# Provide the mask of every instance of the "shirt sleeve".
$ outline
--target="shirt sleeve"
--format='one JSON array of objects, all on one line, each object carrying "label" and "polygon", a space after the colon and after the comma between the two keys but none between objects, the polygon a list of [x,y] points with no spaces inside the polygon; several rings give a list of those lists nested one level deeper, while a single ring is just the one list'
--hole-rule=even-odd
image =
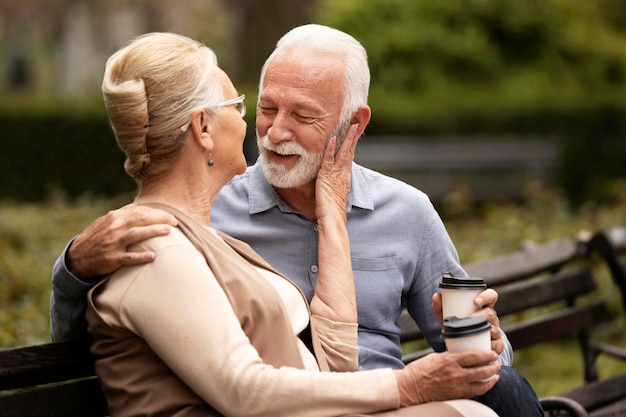
[{"label": "shirt sleeve", "polygon": [[317,315],[312,315],[311,320],[311,328],[315,329],[322,348],[331,371],[340,372],[349,372],[358,370],[358,355],[359,351],[357,343],[358,327],[357,323],[345,323],[332,321]]},{"label": "shirt sleeve", "polygon": [[386,369],[364,372],[319,372],[283,367],[279,369],[263,363],[243,331],[228,299],[203,258],[194,248],[178,246],[159,251],[154,262],[143,266],[127,287],[120,290],[106,290],[98,295],[97,302],[99,313],[118,315],[104,319],[117,321],[143,338],[157,354],[190,388],[224,415],[249,416],[316,416],[354,413],[397,408],[399,399],[395,379],[392,370]]},{"label": "shirt sleeve", "polygon": [[64,341],[83,337],[87,335],[87,325],[85,317],[85,313],[87,304],[87,295],[89,291],[96,283],[87,283],[74,276],[67,267],[66,260],[67,252],[73,240],[73,238],[66,246],[63,251],[54,264],[52,271],[52,277],[50,303],[50,334],[53,341]]},{"label": "shirt sleeve", "polygon": [[421,224],[421,233],[417,242],[418,262],[415,274],[412,279],[412,286],[407,298],[407,308],[410,315],[416,322],[429,344],[435,351],[440,352],[445,350],[444,340],[440,337],[441,331],[441,326],[431,307],[433,294],[439,291],[439,283],[443,273],[447,272],[456,275],[467,275],[461,266],[456,248],[448,234],[442,221],[433,206],[429,203],[422,205],[415,217]]},{"label": "shirt sleeve", "polygon": [[[424,334],[430,345],[436,351],[445,351],[445,345],[440,336],[441,329],[438,321],[431,310],[431,296],[439,290],[439,284],[442,274],[448,272],[459,276],[467,275],[460,263],[457,251],[440,217],[433,208],[424,212],[425,224],[419,253],[420,263],[414,282],[419,283],[418,289],[409,298],[407,303],[408,311]],[[502,330],[504,350],[499,356],[498,361],[503,366],[511,366],[513,361],[513,349],[507,337]]]},{"label": "shirt sleeve", "polygon": [[503,366],[512,366],[513,362],[513,358],[514,356],[512,346],[504,330],[500,329],[501,331],[502,337],[504,344],[504,348],[503,352],[499,355],[498,359],[498,363]]}]

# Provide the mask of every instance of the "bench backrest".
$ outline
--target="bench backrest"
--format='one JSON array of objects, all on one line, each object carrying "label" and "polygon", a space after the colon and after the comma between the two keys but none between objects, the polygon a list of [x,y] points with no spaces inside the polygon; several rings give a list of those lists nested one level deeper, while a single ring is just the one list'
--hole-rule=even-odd
[{"label": "bench backrest", "polygon": [[605,261],[611,273],[614,283],[621,292],[624,310],[626,311],[626,227],[620,226],[615,226],[603,230],[595,235],[590,242],[590,250],[597,252]]},{"label": "bench backrest", "polygon": [[52,343],[34,346],[4,349],[0,350],[0,416],[30,417],[41,416],[69,416],[100,417],[109,415],[106,401],[102,393],[99,382],[95,376],[93,358],[89,353],[88,341],[71,341],[62,343]]}]

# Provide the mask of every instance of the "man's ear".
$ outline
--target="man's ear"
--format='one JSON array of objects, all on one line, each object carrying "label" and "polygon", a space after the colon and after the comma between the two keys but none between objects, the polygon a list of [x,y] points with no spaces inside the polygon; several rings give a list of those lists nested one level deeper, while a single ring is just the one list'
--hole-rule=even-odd
[{"label": "man's ear", "polygon": [[190,124],[190,129],[195,141],[199,144],[198,145],[209,151],[211,151],[213,145],[211,135],[212,134],[211,127],[210,119],[207,113],[201,109],[193,111]]},{"label": "man's ear", "polygon": [[359,106],[355,113],[353,113],[350,124],[358,124],[357,133],[359,137],[363,135],[365,129],[370,120],[371,116],[371,111],[370,107],[366,105],[361,105],[363,106]]}]

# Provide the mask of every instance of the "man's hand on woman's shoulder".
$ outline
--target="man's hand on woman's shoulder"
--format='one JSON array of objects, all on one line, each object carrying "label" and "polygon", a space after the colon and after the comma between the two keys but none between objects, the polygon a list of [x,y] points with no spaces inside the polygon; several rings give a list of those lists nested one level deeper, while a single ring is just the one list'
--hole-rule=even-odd
[{"label": "man's hand on woman's shoulder", "polygon": [[66,264],[71,273],[83,280],[92,282],[115,271],[121,267],[146,263],[153,261],[156,254],[150,251],[136,252],[128,252],[127,247],[153,237],[167,235],[171,226],[177,226],[177,219],[169,213],[158,209],[134,204],[129,204],[116,210],[111,211],[97,219],[80,234],[72,243],[67,253]]}]

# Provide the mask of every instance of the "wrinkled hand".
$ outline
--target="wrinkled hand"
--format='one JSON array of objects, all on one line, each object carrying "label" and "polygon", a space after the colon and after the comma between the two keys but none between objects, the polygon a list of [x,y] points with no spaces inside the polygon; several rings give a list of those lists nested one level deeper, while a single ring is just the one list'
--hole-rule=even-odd
[{"label": "wrinkled hand", "polygon": [[177,226],[177,221],[175,217],[164,211],[148,207],[129,204],[119,209],[111,211],[97,219],[78,236],[72,243],[68,251],[66,261],[71,272],[79,278],[88,281],[95,281],[100,277],[111,273],[123,266],[135,265],[151,262],[155,256],[154,252],[149,251],[139,252],[128,252],[127,247],[152,237],[166,235],[170,232],[170,226]]},{"label": "wrinkled hand", "polygon": [[319,235],[318,252],[319,271],[314,295],[310,303],[311,312],[327,319],[347,323],[356,323],[357,319],[356,299],[350,253],[350,245],[346,226],[347,222],[346,206],[351,182],[351,168],[358,136],[357,132],[358,124],[352,124],[349,129],[345,139],[336,153],[336,137],[331,138],[328,142],[316,182],[315,197],[316,206],[315,211]]},{"label": "wrinkled hand", "polygon": [[400,406],[405,406],[425,403],[433,401],[442,401],[454,399],[465,399],[484,394],[492,388],[499,379],[497,373],[500,369],[500,365],[496,363],[497,355],[493,352],[472,350],[462,352],[450,353],[433,353],[408,364],[406,368],[396,371],[396,377],[400,394]]},{"label": "wrinkled hand", "polygon": [[[491,329],[490,333],[491,337],[491,349],[500,355],[504,350],[505,345],[502,336],[502,332],[499,326],[499,318],[494,308],[499,296],[496,291],[490,288],[480,292],[474,300],[475,305],[480,308],[477,312],[470,314],[473,316],[485,317],[491,325]],[[440,324],[443,328],[442,298],[440,293],[435,293],[432,298],[432,310],[436,315],[440,322]]]},{"label": "wrinkled hand", "polygon": [[332,210],[338,210],[346,219],[346,210],[347,200],[351,182],[351,169],[356,147],[359,137],[356,132],[359,125],[353,124],[349,128],[345,139],[337,152],[335,152],[336,142],[336,137],[331,138],[328,143],[325,152],[322,164],[317,176],[315,193],[316,199],[316,215],[317,219],[321,219]]}]

